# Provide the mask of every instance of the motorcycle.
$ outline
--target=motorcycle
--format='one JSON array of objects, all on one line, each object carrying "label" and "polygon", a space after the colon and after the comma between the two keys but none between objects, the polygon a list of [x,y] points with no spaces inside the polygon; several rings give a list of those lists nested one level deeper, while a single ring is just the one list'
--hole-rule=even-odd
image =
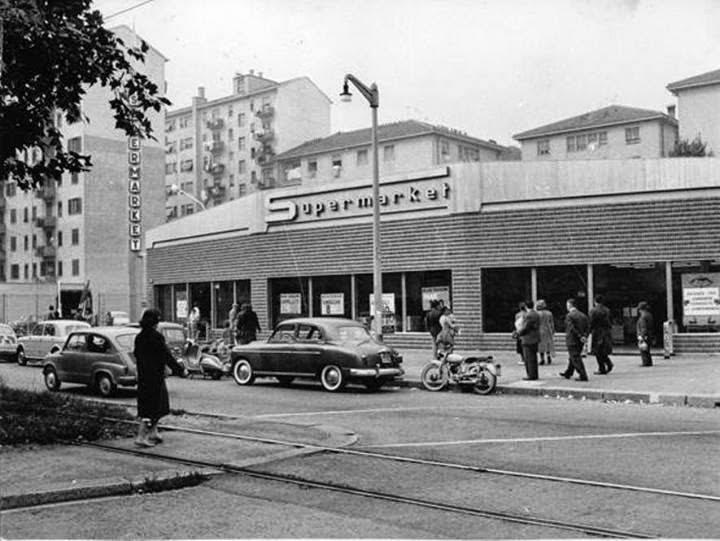
[{"label": "motorcycle", "polygon": [[421,381],[426,389],[432,391],[440,391],[450,384],[457,385],[466,390],[472,390],[476,393],[486,395],[492,393],[496,389],[497,381],[501,371],[501,365],[494,363],[492,356],[469,356],[465,357],[459,354],[450,352],[441,352],[438,359],[431,360],[421,371]]},{"label": "motorcycle", "polygon": [[177,359],[178,363],[187,370],[189,375],[201,375],[204,377],[210,377],[215,380],[219,379],[224,375],[229,374],[229,368],[215,355],[211,354],[206,351],[206,347],[201,347],[192,340],[187,340],[181,354]]}]

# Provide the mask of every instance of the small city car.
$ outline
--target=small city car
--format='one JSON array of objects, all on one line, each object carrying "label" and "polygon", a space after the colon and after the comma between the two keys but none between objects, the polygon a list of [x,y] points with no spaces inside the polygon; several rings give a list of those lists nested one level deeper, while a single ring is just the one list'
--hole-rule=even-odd
[{"label": "small city car", "polygon": [[26,365],[29,360],[36,360],[41,361],[47,355],[59,351],[65,342],[69,334],[76,330],[87,329],[91,327],[87,322],[75,320],[50,320],[37,323],[29,335],[20,337],[17,341],[17,347],[16,354],[17,362],[21,365]]},{"label": "small city car", "polygon": [[231,354],[232,375],[238,385],[251,385],[256,377],[273,376],[283,385],[288,385],[297,377],[319,379],[324,390],[332,392],[340,391],[350,381],[363,383],[368,389],[375,390],[405,373],[401,367],[402,357],[394,349],[376,341],[362,324],[354,320],[337,318],[298,318],[283,321],[277,325],[268,340],[264,342],[259,341],[234,347]]},{"label": "small city car", "polygon": [[137,384],[137,368],[133,352],[135,338],[140,329],[129,327],[116,327],[96,327],[75,331],[70,334],[61,350],[45,358],[43,372],[46,387],[52,391],[57,391],[63,382],[85,384],[92,387],[103,397],[108,397],[114,394],[118,386],[133,386]]},{"label": "small city car", "polygon": [[[171,322],[163,321],[159,321],[157,329],[165,338],[166,344],[177,361],[183,361],[186,347],[187,339],[186,329],[183,325]],[[140,329],[139,323],[128,323],[128,327]],[[166,367],[166,375],[171,376],[172,372],[169,367]]]},{"label": "small city car", "polygon": [[15,361],[17,353],[17,337],[15,332],[11,326],[6,324],[0,324],[0,359],[6,360]]}]

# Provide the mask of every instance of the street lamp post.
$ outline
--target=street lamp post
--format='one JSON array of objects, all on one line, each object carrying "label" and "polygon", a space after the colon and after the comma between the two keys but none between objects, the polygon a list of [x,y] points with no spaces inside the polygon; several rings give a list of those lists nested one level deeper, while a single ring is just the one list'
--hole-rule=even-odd
[{"label": "street lamp post", "polygon": [[377,110],[379,106],[379,93],[377,85],[373,82],[369,88],[351,74],[347,74],[344,79],[343,90],[340,96],[342,101],[347,102],[351,101],[352,95],[349,90],[350,81],[368,101],[372,112],[372,131],[373,179],[373,296],[374,306],[373,323],[377,338],[382,340],[382,314],[383,310],[382,293],[382,271],[380,237],[380,199],[379,176],[378,141],[378,129]]},{"label": "street lamp post", "polygon": [[194,196],[178,187],[177,183],[170,186],[170,194],[178,194],[186,196],[188,198],[201,207],[202,210],[206,210],[205,204]]}]

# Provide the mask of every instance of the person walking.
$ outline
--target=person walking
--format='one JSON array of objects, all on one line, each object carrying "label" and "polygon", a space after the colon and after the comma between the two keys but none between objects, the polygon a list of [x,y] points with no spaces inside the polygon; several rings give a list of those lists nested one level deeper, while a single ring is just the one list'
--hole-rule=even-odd
[{"label": "person walking", "polygon": [[157,424],[161,418],[169,413],[169,400],[167,388],[165,382],[165,366],[170,367],[175,374],[187,376],[187,370],[180,366],[166,345],[164,337],[157,329],[160,318],[160,311],[156,309],[146,309],[140,320],[141,331],[135,337],[133,353],[137,364],[137,378],[138,382],[137,401],[138,416],[140,421],[138,433],[134,444],[140,447],[150,447],[163,441],[162,437],[158,434]]},{"label": "person walking", "polygon": [[547,363],[549,366],[552,362],[552,357],[555,356],[554,341],[555,326],[554,325],[554,318],[552,312],[548,309],[545,301],[541,299],[536,302],[536,309],[539,316],[539,322],[540,340],[538,350],[540,357],[540,365],[545,365],[545,357],[547,354]]},{"label": "person walking", "polygon": [[52,320],[59,319],[58,314],[53,305],[48,306],[48,311],[45,316],[45,320]]},{"label": "person walking", "polygon": [[569,380],[573,373],[577,371],[576,381],[589,381],[582,358],[582,353],[588,334],[589,324],[587,316],[576,307],[576,303],[574,299],[567,299],[566,306],[568,312],[565,318],[566,342],[569,358],[568,365],[565,371],[558,374],[562,377]]},{"label": "person walking", "polygon": [[525,302],[520,302],[518,305],[518,310],[514,316],[514,325],[512,335],[516,342],[516,351],[520,356],[520,360],[517,364],[525,365],[521,340],[517,333],[519,332],[523,325],[523,322],[527,309]]},{"label": "person walking", "polygon": [[604,297],[600,294],[595,296],[595,306],[589,311],[589,329],[591,336],[591,354],[595,356],[598,365],[598,369],[594,374],[601,375],[609,374],[612,370],[614,365],[608,356],[612,353],[612,342],[611,327],[610,310],[604,303]]},{"label": "person walking", "polygon": [[451,309],[447,306],[442,307],[442,314],[439,319],[439,322],[441,329],[436,338],[436,346],[438,353],[442,353],[447,354],[453,351],[455,344],[455,337],[459,329]]},{"label": "person walking", "polygon": [[649,304],[642,300],[638,305],[639,314],[636,326],[638,345],[642,362],[641,366],[652,366],[653,364],[650,348],[653,342],[653,326],[654,324],[653,317],[649,310]]},{"label": "person walking", "polygon": [[233,303],[230,310],[228,314],[228,320],[229,326],[231,330],[230,335],[231,335],[229,341],[227,342],[229,346],[235,345],[235,330],[237,327],[238,305],[237,303]]},{"label": "person walking", "polygon": [[243,303],[240,308],[237,318],[237,339],[240,344],[247,344],[257,339],[257,332],[261,331],[257,315],[253,310],[251,305],[247,303]]},{"label": "person walking", "polygon": [[440,309],[440,301],[434,299],[430,301],[430,309],[427,314],[425,320],[426,329],[430,333],[432,340],[432,345],[433,359],[437,359],[438,355],[437,338],[442,329],[440,324],[440,320],[442,313]]},{"label": "person walking", "polygon": [[533,301],[527,301],[526,304],[527,309],[524,316],[520,330],[516,332],[521,342],[526,373],[524,380],[538,380],[538,362],[537,355],[540,338],[539,323],[539,314],[533,309],[534,305]]},{"label": "person walking", "polygon": [[195,303],[188,317],[188,328],[189,338],[193,340],[197,342],[199,329],[199,324],[201,316],[199,308]]}]

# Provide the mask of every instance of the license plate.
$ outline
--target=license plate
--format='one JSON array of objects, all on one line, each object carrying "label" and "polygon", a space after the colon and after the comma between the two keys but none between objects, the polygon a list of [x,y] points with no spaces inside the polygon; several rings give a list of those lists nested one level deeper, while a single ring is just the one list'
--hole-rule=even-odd
[{"label": "license plate", "polygon": [[380,359],[383,364],[386,364],[391,363],[392,359],[390,353],[388,352],[381,352],[380,355]]}]

